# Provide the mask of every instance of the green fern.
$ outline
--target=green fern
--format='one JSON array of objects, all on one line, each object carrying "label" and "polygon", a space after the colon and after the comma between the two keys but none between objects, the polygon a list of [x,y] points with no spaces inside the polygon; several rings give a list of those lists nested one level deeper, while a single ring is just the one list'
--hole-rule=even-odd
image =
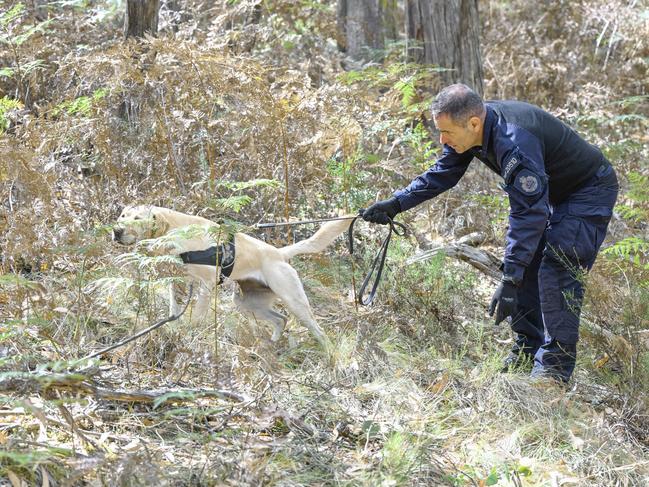
[{"label": "green fern", "polygon": [[12,99],[6,96],[0,98],[0,134],[9,127],[10,122],[7,115],[10,111],[23,108],[23,104],[18,100]]},{"label": "green fern", "polygon": [[218,198],[211,201],[211,206],[217,208],[234,211],[235,213],[239,213],[242,209],[249,205],[253,200],[252,198],[246,195],[234,195],[224,198]]},{"label": "green fern", "polygon": [[98,101],[104,98],[108,93],[106,89],[98,89],[90,96],[82,96],[70,101],[64,102],[55,107],[52,111],[52,115],[56,116],[65,111],[69,115],[78,115],[86,117],[90,116],[92,113],[92,109]]},{"label": "green fern", "polygon": [[647,219],[648,213],[647,209],[622,204],[616,206],[616,210],[622,218],[632,221],[637,222]]},{"label": "green fern", "polygon": [[615,243],[603,251],[605,254],[614,256],[631,262],[635,265],[643,268],[644,269],[649,269],[649,263],[647,263],[647,258],[649,255],[649,241],[638,237],[629,237]]},{"label": "green fern", "polygon": [[217,185],[218,187],[222,187],[236,192],[254,188],[268,188],[275,189],[281,186],[280,185],[279,181],[272,179],[267,179],[262,178],[253,180],[240,182],[221,181]]},{"label": "green fern", "polygon": [[[649,175],[645,175],[635,172],[628,173],[628,177],[630,184],[630,188],[628,194],[629,197],[636,202],[641,203],[649,203]],[[645,210],[649,213],[649,207]]]},{"label": "green fern", "polygon": [[[276,189],[280,187],[279,181],[272,179],[267,179],[261,178],[248,181],[221,181],[216,184],[217,188],[222,188],[233,193],[240,193],[247,190],[254,189]],[[240,194],[232,194],[228,197],[210,199],[210,206],[215,209],[222,211],[231,211],[238,213],[244,208],[250,204],[253,200],[251,196]]]},{"label": "green fern", "polygon": [[[629,189],[626,195],[629,199],[633,201],[633,205],[617,205],[616,210],[621,217],[634,222],[645,222],[649,217],[649,176],[636,172],[628,173]],[[605,254],[617,257],[643,269],[649,269],[649,241],[646,237],[630,236],[616,243],[604,251]]]},{"label": "green fern", "polygon": [[435,151],[436,145],[425,126],[421,123],[417,123],[414,128],[406,130],[404,140],[413,151],[413,163],[417,168],[419,170],[424,170],[430,167],[435,156]]},{"label": "green fern", "polygon": [[401,95],[401,100],[403,108],[408,108],[413,102],[416,96],[416,89],[414,84],[415,80],[413,76],[397,81],[394,85],[394,87]]},{"label": "green fern", "polygon": [[10,78],[16,76],[23,77],[33,71],[42,67],[44,63],[40,60],[35,60],[27,62],[21,60],[17,50],[37,33],[44,33],[47,26],[51,23],[53,19],[47,20],[34,25],[27,25],[23,24],[23,17],[26,11],[24,3],[18,3],[5,12],[0,12],[0,45],[5,46],[13,52],[13,66],[7,66],[0,68],[0,76]]}]

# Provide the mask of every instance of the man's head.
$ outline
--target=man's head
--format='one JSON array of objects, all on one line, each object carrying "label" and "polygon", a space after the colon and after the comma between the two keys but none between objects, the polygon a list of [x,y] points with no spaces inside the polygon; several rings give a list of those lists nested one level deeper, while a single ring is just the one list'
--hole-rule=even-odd
[{"label": "man's head", "polygon": [[486,111],[481,97],[465,84],[453,84],[443,89],[437,96],[432,105],[432,113],[436,127],[440,132],[440,143],[448,145],[458,153],[462,153],[473,147],[481,145]]}]

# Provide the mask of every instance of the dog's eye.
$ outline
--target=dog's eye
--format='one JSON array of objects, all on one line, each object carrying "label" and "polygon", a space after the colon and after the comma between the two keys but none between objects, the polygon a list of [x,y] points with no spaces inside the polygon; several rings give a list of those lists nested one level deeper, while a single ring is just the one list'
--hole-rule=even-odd
[{"label": "dog's eye", "polygon": [[138,216],[134,216],[133,218],[134,220],[138,220],[141,218]]}]

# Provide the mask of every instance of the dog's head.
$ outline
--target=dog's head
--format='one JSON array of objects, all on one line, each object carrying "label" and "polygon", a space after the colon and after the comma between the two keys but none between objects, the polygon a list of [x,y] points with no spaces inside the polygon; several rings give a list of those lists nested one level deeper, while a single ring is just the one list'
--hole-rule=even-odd
[{"label": "dog's head", "polygon": [[113,228],[113,240],[118,243],[125,245],[131,245],[143,239],[155,238],[165,234],[169,228],[169,224],[162,210],[153,206],[127,206],[122,211]]}]

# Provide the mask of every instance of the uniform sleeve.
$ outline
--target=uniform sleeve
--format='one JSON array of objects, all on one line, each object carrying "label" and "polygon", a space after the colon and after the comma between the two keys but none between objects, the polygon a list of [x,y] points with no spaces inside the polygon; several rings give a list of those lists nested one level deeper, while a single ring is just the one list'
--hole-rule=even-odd
[{"label": "uniform sleeve", "polygon": [[533,170],[523,166],[513,174],[510,184],[504,186],[509,196],[510,207],[509,224],[506,238],[507,242],[504,261],[504,274],[511,277],[517,282],[522,281],[525,270],[533,258],[545,229],[549,213],[547,178]]},{"label": "uniform sleeve", "polygon": [[401,190],[397,190],[394,194],[401,206],[401,211],[405,211],[427,200],[435,197],[456,185],[467,169],[474,156],[468,152],[460,154],[445,144],[442,156],[437,160],[436,164],[414,179],[408,186]]},{"label": "uniform sleeve", "polygon": [[537,139],[527,132],[520,130],[514,130],[514,136],[508,139],[512,144],[501,154],[501,173],[505,181],[504,188],[508,195],[510,204],[509,226],[506,237],[506,248],[504,262],[504,274],[519,282],[523,279],[525,270],[533,259],[546,226],[549,213],[548,180],[545,170],[542,149]]}]

